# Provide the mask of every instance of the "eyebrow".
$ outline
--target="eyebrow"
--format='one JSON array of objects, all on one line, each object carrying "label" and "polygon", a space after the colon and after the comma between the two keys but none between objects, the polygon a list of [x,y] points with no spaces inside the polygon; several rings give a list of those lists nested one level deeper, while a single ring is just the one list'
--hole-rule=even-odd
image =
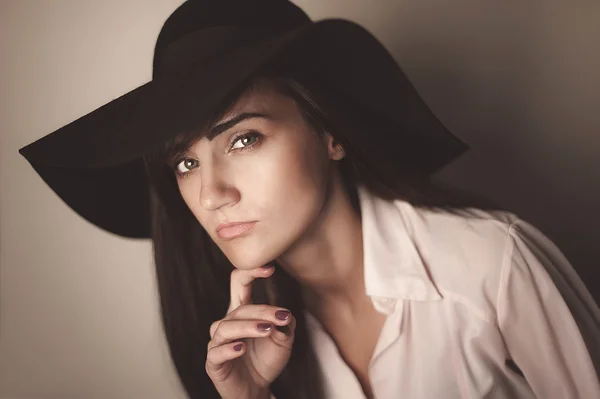
[{"label": "eyebrow", "polygon": [[[262,118],[271,120],[273,119],[270,115],[259,113],[242,113],[226,121],[212,127],[206,135],[209,141],[212,141],[219,135],[245,120],[255,118]],[[169,164],[173,162],[182,156],[187,152],[189,148],[182,149],[175,152],[168,160]]]},{"label": "eyebrow", "polygon": [[234,117],[211,128],[207,134],[208,141],[211,141],[219,135],[245,120],[249,119],[256,118],[272,119],[271,116],[265,114],[259,113],[242,113]]}]

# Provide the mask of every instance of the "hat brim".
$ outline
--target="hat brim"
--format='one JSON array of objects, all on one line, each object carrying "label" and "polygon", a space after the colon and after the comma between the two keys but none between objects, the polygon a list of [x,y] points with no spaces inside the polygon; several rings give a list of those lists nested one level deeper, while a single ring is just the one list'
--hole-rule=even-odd
[{"label": "hat brim", "polygon": [[148,187],[141,156],[175,134],[195,128],[206,110],[232,92],[249,77],[275,59],[317,75],[319,79],[360,105],[396,122],[404,135],[413,142],[412,151],[421,151],[425,172],[432,173],[463,153],[468,147],[445,128],[422,101],[393,58],[377,40],[361,26],[346,20],[328,19],[307,25],[238,49],[213,61],[205,63],[189,75],[169,75],[154,80],[139,87],[19,150],[47,184],[77,213],[100,228],[125,237],[146,238],[151,237]]}]

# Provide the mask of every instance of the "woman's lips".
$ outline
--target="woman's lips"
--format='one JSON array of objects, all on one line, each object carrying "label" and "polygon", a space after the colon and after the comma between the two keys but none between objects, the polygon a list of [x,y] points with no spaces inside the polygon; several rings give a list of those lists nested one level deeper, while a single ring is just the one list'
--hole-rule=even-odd
[{"label": "woman's lips", "polygon": [[241,223],[230,223],[217,226],[217,235],[222,239],[230,239],[238,237],[252,230],[257,222],[243,222]]}]

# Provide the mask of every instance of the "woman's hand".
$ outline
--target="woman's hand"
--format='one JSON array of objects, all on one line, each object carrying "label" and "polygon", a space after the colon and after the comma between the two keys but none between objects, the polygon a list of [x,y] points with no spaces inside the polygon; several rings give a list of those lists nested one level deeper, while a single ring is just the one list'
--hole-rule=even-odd
[{"label": "woman's hand", "polygon": [[[268,278],[274,273],[274,266],[247,270],[234,270],[231,275],[231,296],[230,305],[226,316],[212,324],[210,330],[211,341],[209,342],[206,363],[206,371],[223,399],[247,399],[270,398],[269,386],[282,371],[290,358],[294,338],[295,320],[288,310],[274,306],[251,304],[251,283],[256,278]],[[284,326],[278,330],[275,326]]]}]

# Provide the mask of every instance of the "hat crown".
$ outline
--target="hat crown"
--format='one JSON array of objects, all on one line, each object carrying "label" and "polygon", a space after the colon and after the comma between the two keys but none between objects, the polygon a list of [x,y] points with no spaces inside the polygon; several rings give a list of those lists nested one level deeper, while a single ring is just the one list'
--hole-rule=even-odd
[{"label": "hat crown", "polygon": [[276,31],[282,31],[302,26],[312,22],[305,12],[288,0],[187,0],[172,13],[164,24],[157,39],[154,53],[153,68],[156,73],[169,45],[192,33],[216,27],[237,26],[255,27],[263,29],[267,28]]}]

